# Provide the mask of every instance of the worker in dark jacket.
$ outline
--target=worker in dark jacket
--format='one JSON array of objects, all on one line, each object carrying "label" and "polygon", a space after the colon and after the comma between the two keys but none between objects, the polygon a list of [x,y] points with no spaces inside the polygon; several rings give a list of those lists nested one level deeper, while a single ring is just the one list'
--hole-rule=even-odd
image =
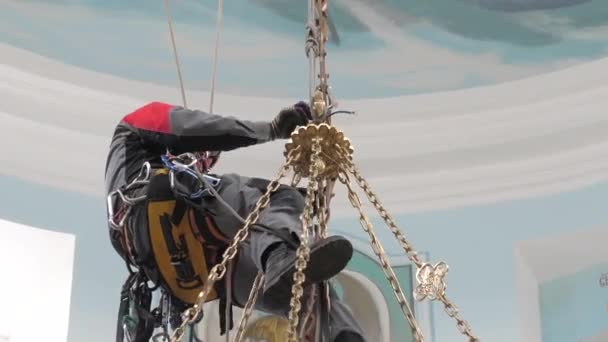
[{"label": "worker in dark jacket", "polygon": [[[155,169],[164,166],[160,157],[169,151],[173,156],[188,152],[205,152],[205,164],[203,169],[208,171],[217,160],[220,152],[268,142],[278,139],[287,139],[297,126],[305,125],[311,120],[310,107],[302,102],[282,111],[270,122],[255,122],[217,115],[154,101],[125,116],[116,127],[112,140],[106,166],[105,178],[107,195],[130,184],[140,174],[143,164],[147,162]],[[301,215],[304,205],[304,196],[295,188],[283,185],[271,195],[268,207],[262,210],[255,229],[251,229],[248,239],[241,245],[233,279],[233,300],[240,306],[245,304],[256,274],[260,271],[265,273],[264,288],[257,305],[258,309],[285,316],[289,309],[289,296],[295,270],[296,250],[301,232]],[[260,196],[265,192],[269,181],[264,179],[244,177],[237,174],[225,174],[218,177],[214,188],[221,198],[207,196],[201,200],[200,206],[211,219],[218,231],[214,236],[229,243],[243,224],[235,214],[245,218],[252,210]],[[306,271],[306,283],[327,281],[345,268],[353,253],[352,246],[344,237],[332,236],[311,244],[310,257]],[[361,331],[347,308],[341,304],[332,289],[333,300],[330,315],[332,341],[364,341]],[[112,244],[125,260],[137,259],[138,243],[111,224],[110,233]],[[147,225],[147,214],[138,212],[134,205],[124,224],[136,230]],[[207,224],[197,225],[202,236],[210,236],[206,230]],[[147,191],[144,187],[137,195],[142,195]],[[108,206],[118,205],[110,200]]]}]

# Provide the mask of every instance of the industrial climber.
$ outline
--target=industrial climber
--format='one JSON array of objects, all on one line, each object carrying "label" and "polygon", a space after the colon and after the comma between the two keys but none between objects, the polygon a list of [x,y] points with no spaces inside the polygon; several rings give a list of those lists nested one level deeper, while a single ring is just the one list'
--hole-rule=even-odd
[{"label": "industrial climber", "polygon": [[[232,173],[220,175],[209,173],[223,152],[289,137],[296,127],[310,123],[311,113],[308,104],[301,102],[280,111],[272,121],[254,122],[158,102],[152,102],[123,117],[115,129],[106,163],[105,187],[108,197],[108,215],[112,245],[128,265],[143,269],[147,278],[170,293],[174,302],[182,302],[185,306],[194,304],[211,268],[221,261],[223,253],[243,224],[242,218],[247,217],[271,181]],[[258,222],[251,228],[248,239],[241,244],[234,267],[214,288],[209,298],[223,300],[227,295],[224,281],[231,281],[231,300],[242,308],[246,303],[256,275],[260,271],[265,274],[264,285],[255,309],[283,316],[288,313],[301,225],[300,215],[304,207],[304,196],[301,189],[282,185],[270,196],[269,205],[261,211]],[[312,244],[304,285],[328,280],[345,268],[353,253],[352,244],[341,236],[330,236]],[[364,342],[363,334],[348,308],[340,302],[334,290],[330,289],[331,302],[329,316],[331,342]],[[177,156],[192,156],[185,161]],[[178,159],[182,168],[175,168]],[[205,186],[214,187],[212,193]]]}]

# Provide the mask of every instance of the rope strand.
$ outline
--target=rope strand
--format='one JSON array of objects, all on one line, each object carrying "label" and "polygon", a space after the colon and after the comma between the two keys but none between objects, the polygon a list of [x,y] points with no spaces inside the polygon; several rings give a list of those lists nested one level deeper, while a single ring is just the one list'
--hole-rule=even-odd
[{"label": "rope strand", "polygon": [[165,0],[165,8],[166,12],[169,31],[174,54],[174,56],[178,77],[180,85],[182,100],[184,108],[188,108],[187,104],[184,84],[181,71],[181,66],[176,45],[174,31],[173,32],[172,19],[170,9],[169,0]]},{"label": "rope strand", "polygon": [[216,38],[214,50],[214,58],[212,70],[212,79],[210,95],[210,102],[209,113],[212,114],[213,112],[214,98],[216,78],[217,65],[218,59],[219,45],[222,17],[223,0],[218,0],[218,6],[216,24]]}]

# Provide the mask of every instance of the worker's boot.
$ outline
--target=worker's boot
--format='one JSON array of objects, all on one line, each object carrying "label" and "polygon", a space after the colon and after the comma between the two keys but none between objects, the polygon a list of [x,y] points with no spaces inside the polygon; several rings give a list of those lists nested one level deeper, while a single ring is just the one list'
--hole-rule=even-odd
[{"label": "worker's boot", "polygon": [[[321,282],[329,279],[336,275],[345,268],[352,256],[353,252],[352,244],[346,239],[340,236],[333,236],[318,241],[312,244],[310,248],[310,257],[304,271],[305,279],[303,286],[307,286],[308,284]],[[293,275],[296,271],[295,263],[297,259],[296,250],[288,245],[282,243],[274,247],[274,250],[270,251],[265,264],[265,273],[264,294],[272,293],[272,295],[291,296],[291,288],[293,284]]]}]

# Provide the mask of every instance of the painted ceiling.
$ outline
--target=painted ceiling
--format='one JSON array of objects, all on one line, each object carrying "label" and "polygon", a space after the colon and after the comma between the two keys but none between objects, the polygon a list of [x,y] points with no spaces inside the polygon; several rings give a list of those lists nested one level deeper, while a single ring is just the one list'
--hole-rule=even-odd
[{"label": "painted ceiling", "polygon": [[[608,55],[608,6],[602,0],[330,0],[329,11],[335,31],[328,53],[331,81],[335,94],[340,98],[390,97],[399,95],[460,89],[504,82],[553,71]],[[23,1],[5,0],[0,3],[0,41],[79,67],[127,78],[171,86],[178,85],[168,33],[163,0],[71,0]],[[223,2],[223,17],[220,42],[217,90],[228,94],[273,97],[291,97],[306,96],[308,82],[308,65],[304,52],[304,28],[307,12],[307,1],[283,0],[231,0]],[[171,8],[186,85],[190,89],[209,90],[216,22],[217,1],[171,0]]]}]

